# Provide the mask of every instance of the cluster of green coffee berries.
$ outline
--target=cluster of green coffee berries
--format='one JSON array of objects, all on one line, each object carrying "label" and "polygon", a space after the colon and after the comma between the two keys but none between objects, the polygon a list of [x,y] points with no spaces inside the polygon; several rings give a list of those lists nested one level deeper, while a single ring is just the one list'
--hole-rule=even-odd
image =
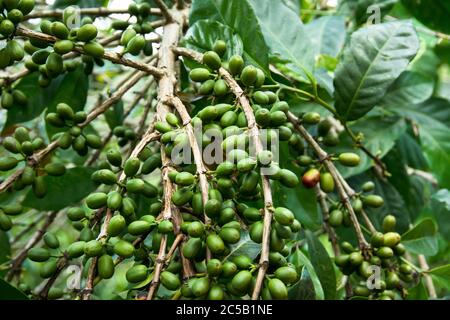
[{"label": "cluster of green coffee berries", "polygon": [[137,136],[134,130],[124,125],[114,127],[113,132],[114,136],[118,138],[118,145],[122,147],[126,145],[127,143],[132,142],[136,140]]},{"label": "cluster of green coffee berries", "polygon": [[9,89],[4,88],[1,92],[1,107],[8,110],[9,109],[16,105],[20,107],[25,107],[28,103],[28,99],[24,93],[21,90],[17,89]]},{"label": "cluster of green coffee berries", "polygon": [[63,132],[56,133],[52,138],[52,140],[58,140],[58,146],[63,149],[67,149],[71,147],[81,156],[85,156],[88,152],[89,148],[95,149],[99,149],[102,147],[102,143],[101,139],[98,135],[90,133],[86,135],[80,125],[87,120],[87,113],[83,111],[74,112],[72,108],[67,103],[59,103],[56,107],[56,112],[51,112],[46,115],[46,121],[49,125],[63,130]]},{"label": "cluster of green coffee berries", "polygon": [[128,11],[131,16],[135,16],[137,20],[136,23],[132,24],[128,21],[120,20],[116,20],[112,22],[111,27],[116,30],[121,30],[122,32],[120,43],[124,48],[122,54],[128,53],[137,56],[142,52],[144,55],[148,56],[152,55],[153,51],[152,42],[145,39],[145,35],[153,32],[153,27],[149,19],[151,6],[147,3],[137,4],[133,2],[129,5]]},{"label": "cluster of green coffee berries", "polygon": [[[340,243],[343,253],[335,258],[335,263],[344,274],[351,276],[354,281],[358,284],[352,288],[354,296],[359,296],[368,297],[371,299],[396,299],[398,296],[403,297],[405,293],[405,288],[407,284],[413,282],[415,277],[415,272],[411,265],[405,262],[400,258],[405,254],[406,250],[403,244],[401,244],[401,237],[395,230],[396,221],[395,217],[391,215],[387,215],[383,220],[382,226],[383,232],[377,232],[373,234],[370,242],[371,246],[370,256],[366,257],[358,250],[355,249],[350,243],[346,242]],[[373,277],[378,275],[372,267],[378,267],[380,271],[378,274],[380,278],[377,283]],[[368,277],[372,284],[373,287],[367,285]]]},{"label": "cluster of green coffee berries", "polygon": [[35,0],[5,0],[0,2],[0,34],[2,38],[8,40],[6,47],[0,50],[0,70],[11,65],[16,61],[21,61],[24,57],[24,51],[20,43],[13,39],[17,25],[22,21],[24,16],[28,15],[34,8],[35,4]]}]

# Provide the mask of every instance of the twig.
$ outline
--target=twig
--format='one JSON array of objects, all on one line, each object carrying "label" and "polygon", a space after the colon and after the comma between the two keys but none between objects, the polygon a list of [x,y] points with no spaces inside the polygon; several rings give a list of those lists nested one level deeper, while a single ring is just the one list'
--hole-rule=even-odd
[{"label": "twig", "polygon": [[350,202],[350,198],[354,195],[354,192],[348,185],[342,177],[327,154],[314,139],[309,133],[300,123],[298,118],[290,112],[288,112],[288,119],[311,147],[319,158],[319,161],[323,163],[334,179],[337,191],[342,202],[349,213],[351,221],[354,226],[360,249],[365,253],[365,252],[369,245],[365,239],[353,208]]},{"label": "twig", "polygon": [[422,273],[425,282],[425,286],[427,289],[430,298],[435,299],[437,298],[437,295],[435,287],[432,279],[430,275],[425,272],[429,270],[429,266],[424,255],[418,255],[418,258],[419,264],[423,272]]},{"label": "twig", "polygon": [[166,22],[169,23],[174,21],[174,19],[166,4],[161,0],[154,0],[155,4],[159,7],[160,11],[161,14],[166,18]]},{"label": "twig", "polygon": [[[140,62],[122,57],[120,54],[116,53],[109,52],[105,52],[101,58],[108,60],[114,63],[119,64],[137,69],[146,72],[155,76],[156,77],[161,77],[164,73],[163,71],[157,68],[147,64],[144,64]],[[56,37],[45,34],[21,27],[16,28],[16,35],[23,36],[40,40],[50,43],[54,43],[58,40]],[[81,54],[85,54],[84,50],[81,46],[77,46],[72,50]]]},{"label": "twig", "polygon": [[329,221],[329,210],[328,206],[326,202],[326,194],[322,191],[321,191],[319,186],[317,184],[315,187],[315,191],[318,202],[321,209],[322,210],[323,220],[324,221],[323,226],[325,230],[328,235],[332,245],[334,254],[335,256],[339,256],[340,255],[340,251],[338,243],[337,235],[334,229],[330,226]]},{"label": "twig", "polygon": [[[81,15],[103,16],[108,16],[112,14],[129,14],[128,8],[118,9],[110,9],[101,7],[99,8],[82,8],[78,10]],[[37,18],[50,17],[61,18],[63,14],[63,10],[55,9],[57,10],[41,10],[33,12],[25,16],[23,20],[28,20]],[[156,8],[151,8],[150,13],[152,15],[161,15],[161,11]]]},{"label": "twig", "polygon": [[[174,95],[174,88],[176,81],[175,71],[176,57],[170,48],[177,45],[181,36],[182,26],[185,19],[182,12],[173,10],[173,14],[177,15],[176,18],[171,13],[172,21],[165,25],[163,31],[163,37],[161,42],[161,46],[159,50],[159,58],[158,67],[166,71],[164,76],[159,79],[158,84],[159,86],[157,112],[157,116],[160,121],[164,121],[166,116],[170,110],[168,103]],[[174,218],[178,213],[178,209],[172,205],[171,198],[173,191],[173,186],[169,178],[170,162],[165,153],[164,146],[161,144],[161,154],[163,167],[162,170],[162,180],[164,192],[162,219],[167,220]],[[163,266],[167,244],[167,237],[165,234],[162,238],[160,248],[157,259],[153,278],[151,282],[147,296],[147,300],[152,300],[154,297],[158,288],[160,280],[160,276]],[[179,224],[179,218],[173,221]],[[175,226],[176,230],[180,226]]]},{"label": "twig", "polygon": [[372,234],[374,234],[378,231],[376,229],[369,218],[365,210],[363,208],[361,211],[361,216],[362,216],[364,220],[366,225]]}]

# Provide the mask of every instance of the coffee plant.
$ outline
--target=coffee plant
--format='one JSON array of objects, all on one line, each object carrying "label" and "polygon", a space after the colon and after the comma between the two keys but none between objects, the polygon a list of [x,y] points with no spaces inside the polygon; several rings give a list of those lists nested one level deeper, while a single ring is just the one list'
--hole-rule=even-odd
[{"label": "coffee plant", "polygon": [[0,128],[0,299],[183,299],[251,299],[255,300],[310,299],[359,299],[384,300],[444,298],[449,295],[450,166],[450,44],[449,3],[443,0],[413,1],[324,1],[214,0],[70,1],[0,0]]}]

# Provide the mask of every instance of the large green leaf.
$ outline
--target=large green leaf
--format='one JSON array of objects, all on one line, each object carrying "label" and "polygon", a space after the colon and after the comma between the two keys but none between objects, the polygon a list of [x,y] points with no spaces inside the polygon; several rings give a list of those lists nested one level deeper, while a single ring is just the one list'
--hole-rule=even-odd
[{"label": "large green leaf", "polygon": [[431,97],[434,87],[434,80],[417,72],[405,71],[400,76],[392,85],[383,99],[381,103],[383,105],[395,105],[416,104],[421,103]]},{"label": "large green leaf", "polygon": [[421,148],[418,140],[412,136],[409,132],[405,132],[399,139],[396,144],[396,148],[400,154],[403,160],[409,167],[418,169],[423,170],[428,170],[429,166]]},{"label": "large green leaf", "polygon": [[73,167],[75,168],[68,169],[64,175],[59,177],[47,176],[44,178],[47,185],[47,194],[43,199],[38,199],[34,194],[32,190],[29,191],[23,203],[24,206],[39,210],[54,211],[62,209],[68,206],[75,205],[85,197],[97,188],[96,184],[90,179],[91,174],[95,171],[93,168],[87,167]]},{"label": "large green leaf", "polygon": [[216,40],[224,40],[227,44],[227,49],[223,59],[228,60],[234,54],[242,55],[244,49],[241,38],[229,27],[217,21],[205,20],[199,20],[189,28],[183,40],[183,45],[188,48],[195,50],[199,52],[203,52],[211,50]]},{"label": "large green leaf", "polygon": [[450,15],[450,3],[446,0],[402,0],[402,4],[420,21],[431,29],[439,31],[446,33],[450,33],[450,26],[448,22],[448,18]]},{"label": "large green leaf", "polygon": [[406,68],[410,60],[417,52],[419,45],[417,35],[410,22],[391,22],[369,26],[359,30],[352,34],[349,46],[345,49],[343,58],[336,71],[335,80],[335,107],[340,117],[344,120],[354,120],[360,118],[373,108],[382,99],[390,85]]},{"label": "large green leaf", "polygon": [[288,289],[288,296],[290,300],[315,300],[316,298],[314,284],[310,275],[307,268],[305,266],[301,271],[300,280]]},{"label": "large green leaf", "polygon": [[206,18],[217,21],[228,26],[239,35],[243,42],[244,48],[244,57],[251,63],[256,65],[268,74],[268,49],[261,31],[261,27],[256,18],[254,10],[250,5],[247,0],[194,0],[192,4],[189,20],[191,24]]},{"label": "large green leaf", "polygon": [[12,286],[6,282],[4,280],[0,279],[0,300],[29,300],[27,296],[19,290]]},{"label": "large green leaf", "polygon": [[307,79],[307,73],[312,74],[314,69],[314,54],[309,36],[298,16],[280,1],[262,0],[239,0],[243,2],[248,1],[255,13],[263,34],[266,43],[270,49],[270,53],[280,59],[288,62],[287,67],[299,78]]},{"label": "large green leaf", "polygon": [[123,101],[121,100],[118,102],[111,108],[104,113],[105,118],[107,123],[110,128],[110,129],[114,129],[116,126],[120,126],[123,122],[124,120],[124,108]]},{"label": "large green leaf", "polygon": [[336,295],[336,277],[334,269],[333,263],[330,258],[327,251],[317,237],[310,231],[306,231],[306,237],[308,245],[308,250],[311,261],[317,275],[320,280],[324,293],[325,300],[335,299]]},{"label": "large green leaf", "polygon": [[[296,251],[291,255],[290,261],[296,268],[298,273],[302,268],[298,266],[303,266],[307,271],[314,290],[316,300],[325,300],[324,291],[321,282],[312,263],[303,253],[300,249],[296,249]],[[302,277],[300,281],[290,290],[289,295],[294,297],[300,294],[304,294],[301,292],[304,290],[302,280],[304,276],[302,271]]]},{"label": "large green leaf", "polygon": [[420,222],[411,229],[406,232],[402,235],[402,242],[408,250],[414,253],[419,254],[427,255],[431,256],[436,254],[438,250],[437,238],[435,237],[437,230],[436,226],[433,220],[428,217]]},{"label": "large green leaf", "polygon": [[450,290],[450,264],[445,265],[437,267],[430,270],[427,273],[431,275],[431,276],[439,285],[444,287],[448,290]]},{"label": "large green leaf", "polygon": [[446,189],[442,189],[437,192],[431,196],[430,208],[427,209],[426,212],[435,219],[439,227],[439,232],[446,240],[450,242],[450,191]]},{"label": "large green leaf", "polygon": [[[46,113],[55,112],[57,103],[66,103],[71,106],[74,111],[79,111],[84,109],[87,98],[89,86],[89,77],[84,73],[83,67],[79,67],[74,71],[67,74],[63,77],[61,83],[58,88],[52,99],[48,104]],[[48,136],[50,137],[54,134],[62,130],[48,125],[46,128]]]},{"label": "large green leaf", "polygon": [[310,23],[306,24],[304,28],[312,44],[314,55],[316,57],[322,54],[335,57],[339,54],[345,42],[346,33],[345,26],[345,21],[343,17],[337,16],[325,16],[314,20]]},{"label": "large green leaf", "polygon": [[421,144],[433,173],[436,177],[442,187],[450,188],[450,170],[448,170],[450,163],[450,139],[448,139],[450,132],[450,102],[444,99],[432,98],[418,105],[391,106],[389,109],[414,121],[419,126]]}]

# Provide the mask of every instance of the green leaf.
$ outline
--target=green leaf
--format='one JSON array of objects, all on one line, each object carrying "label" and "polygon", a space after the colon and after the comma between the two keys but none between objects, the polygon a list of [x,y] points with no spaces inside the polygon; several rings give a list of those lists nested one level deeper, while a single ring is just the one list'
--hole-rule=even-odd
[{"label": "green leaf", "polygon": [[[11,249],[9,239],[7,233],[3,231],[0,231],[0,265],[10,260],[11,256]],[[2,278],[6,273],[6,271],[1,271],[0,269],[0,278]]]},{"label": "green leaf", "polygon": [[350,45],[346,49],[341,63],[337,68],[335,76],[335,88],[336,110],[339,116],[345,121],[358,119],[367,113],[382,99],[390,85],[406,68],[410,60],[417,52],[419,45],[417,35],[410,22],[391,22],[373,25],[360,29],[351,35]]},{"label": "green leaf", "polygon": [[223,59],[227,61],[233,54],[242,55],[244,50],[241,38],[236,34],[234,32],[230,27],[216,21],[206,20],[200,20],[190,27],[185,36],[182,44],[186,47],[200,52],[211,51],[216,40],[224,40],[227,44],[227,49]]},{"label": "green leaf", "polygon": [[116,103],[113,107],[109,109],[104,113],[106,121],[111,130],[115,128],[115,127],[119,126],[123,123],[124,119],[124,109],[123,102],[121,99],[120,101]]},{"label": "green leaf", "polygon": [[[55,94],[52,99],[48,104],[46,114],[56,111],[56,105],[60,103],[66,103],[71,106],[74,111],[79,111],[84,109],[87,99],[89,84],[89,78],[84,72],[83,67],[79,66],[76,70],[65,75],[64,76]],[[46,127],[47,133],[50,138],[56,133],[63,130],[48,125]]]},{"label": "green leaf", "polygon": [[53,211],[60,210],[68,206],[75,205],[96,189],[97,185],[90,179],[91,175],[95,170],[89,167],[75,167],[67,170],[65,174],[59,177],[47,176],[44,178],[47,185],[47,195],[41,199],[36,198],[32,190],[29,191],[23,203],[24,206],[40,210]]},{"label": "green leaf", "polygon": [[254,10],[249,4],[247,0],[194,0],[192,4],[189,20],[192,25],[199,20],[203,20],[206,17],[211,20],[215,20],[230,27],[239,35],[243,42],[244,48],[244,57],[251,63],[256,65],[268,74],[268,49],[261,31],[261,28],[256,18]]},{"label": "green leaf", "polygon": [[414,253],[419,254],[423,254],[429,256],[435,255],[438,251],[438,247],[437,238],[435,237],[437,230],[436,226],[433,220],[428,217],[420,222],[415,226],[411,229],[406,232],[402,235],[402,242],[408,250]]},{"label": "green leaf", "polygon": [[448,18],[450,15],[450,3],[446,0],[402,0],[402,4],[421,22],[430,28],[434,30],[449,34],[450,34],[450,26],[448,22]]},{"label": "green leaf", "polygon": [[405,132],[399,139],[396,143],[396,148],[399,152],[403,160],[409,167],[427,171],[430,168],[425,158],[419,143],[409,132]]},{"label": "green leaf", "polygon": [[315,294],[314,284],[309,273],[307,268],[303,268],[301,273],[300,280],[288,289],[288,295],[290,300],[315,300],[316,297]]},{"label": "green leaf", "polygon": [[[305,266],[306,269],[311,280],[314,289],[315,295],[316,300],[323,300],[325,299],[324,295],[324,291],[320,280],[313,265],[310,260],[306,257],[300,249],[297,249],[291,257],[291,262],[296,266],[300,264]],[[299,293],[294,291],[294,292],[288,294],[292,295],[296,295]],[[298,290],[302,290],[301,289],[297,287]],[[297,271],[299,272],[299,267]],[[296,283],[300,285],[302,284]],[[302,274],[303,277],[303,271]]]},{"label": "green leaf", "polygon": [[445,287],[448,290],[450,290],[450,264],[445,265],[437,267],[432,269],[427,272],[432,277],[435,282],[441,286]]},{"label": "green leaf", "polygon": [[345,18],[338,16],[325,16],[314,20],[310,23],[306,24],[304,28],[312,44],[314,55],[316,57],[323,54],[333,57],[337,57],[345,42],[346,33],[345,26]]},{"label": "green leaf", "polygon": [[13,108],[9,109],[7,113],[7,120],[3,131],[5,131],[12,126],[16,124],[26,122],[34,119],[39,116],[48,105],[49,105],[59,89],[62,80],[65,76],[61,76],[53,80],[47,88],[42,88],[37,86],[39,75],[39,73],[31,73],[20,80],[15,89],[20,90],[27,96],[28,102],[26,106],[13,106]]},{"label": "green leaf", "polygon": [[19,290],[6,282],[4,280],[0,279],[0,300],[29,300],[27,296]]},{"label": "green leaf", "polygon": [[417,72],[405,71],[400,76],[392,85],[383,99],[381,103],[383,105],[396,105],[417,104],[423,102],[432,96],[434,85],[434,80]]},{"label": "green leaf", "polygon": [[261,27],[262,33],[266,43],[270,49],[270,54],[288,62],[287,66],[299,79],[308,80],[308,74],[312,74],[314,70],[314,54],[312,45],[308,33],[297,15],[280,1],[262,0],[246,0],[250,5],[256,14],[256,18]]},{"label": "green leaf", "polygon": [[245,231],[246,232],[241,232],[241,238],[239,242],[235,244],[230,246],[230,253],[226,256],[224,260],[228,260],[233,258],[233,257],[241,255],[245,255],[249,257],[253,260],[254,259],[258,256],[261,251],[261,244],[256,243],[251,240],[249,234]]},{"label": "green leaf", "polygon": [[310,258],[321,284],[324,291],[324,296],[327,300],[331,299],[335,299],[336,295],[336,277],[334,268],[333,263],[330,258],[327,251],[317,237],[310,231],[306,231],[306,237],[308,245],[308,250]]},{"label": "green leaf", "polygon": [[419,128],[421,145],[433,173],[442,187],[450,188],[450,170],[447,169],[450,164],[450,141],[448,138],[450,131],[450,102],[446,100],[437,98],[432,98],[419,105],[409,105],[399,106],[397,105],[389,107],[389,109],[399,114],[412,120],[417,123]]}]

